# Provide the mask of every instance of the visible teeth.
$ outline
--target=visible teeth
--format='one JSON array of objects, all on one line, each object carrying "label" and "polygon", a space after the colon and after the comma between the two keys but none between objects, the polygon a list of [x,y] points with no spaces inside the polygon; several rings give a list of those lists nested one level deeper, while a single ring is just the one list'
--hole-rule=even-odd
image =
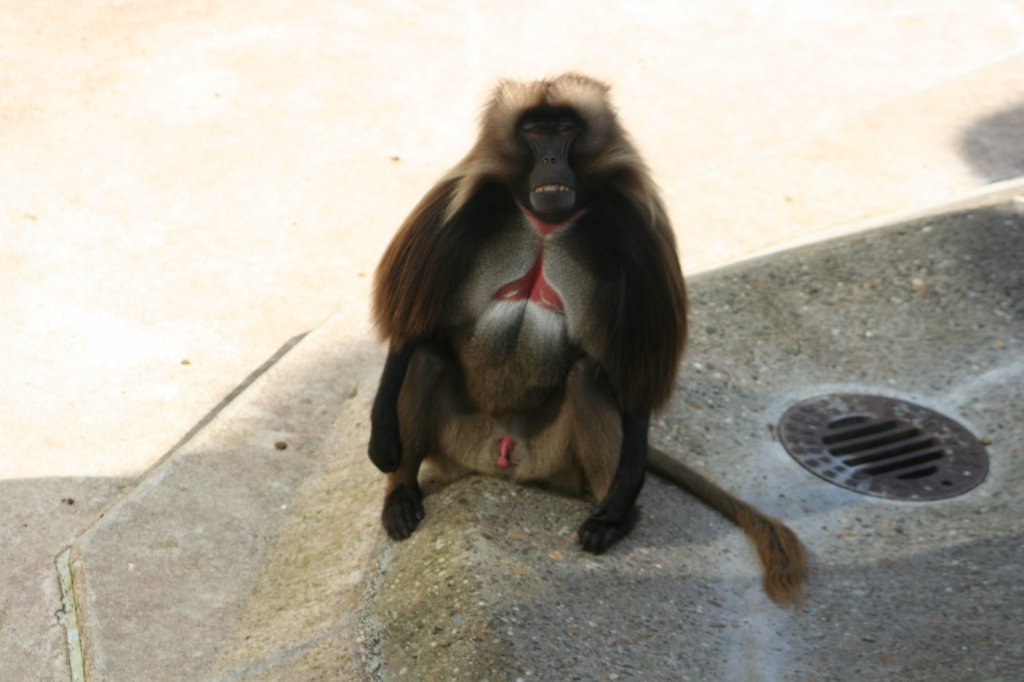
[{"label": "visible teeth", "polygon": [[532,191],[540,193],[547,192],[567,192],[571,191],[571,187],[561,184],[553,184],[547,185],[539,186]]}]

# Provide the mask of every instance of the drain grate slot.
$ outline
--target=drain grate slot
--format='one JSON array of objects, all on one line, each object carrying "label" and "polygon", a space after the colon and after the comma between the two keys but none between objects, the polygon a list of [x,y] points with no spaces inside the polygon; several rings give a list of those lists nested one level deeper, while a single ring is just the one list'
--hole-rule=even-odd
[{"label": "drain grate slot", "polygon": [[889,431],[899,426],[899,422],[892,420],[872,423],[865,426],[860,426],[855,429],[847,429],[836,433],[834,428],[830,425],[829,428],[832,432],[823,437],[823,442],[828,445],[841,442],[848,442],[868,436],[872,436]]},{"label": "drain grate slot", "polygon": [[[883,447],[864,450],[857,452],[855,457],[844,458],[844,463],[848,466],[860,466],[910,453],[915,452],[935,446],[935,440],[930,437],[922,437],[898,444],[887,444]],[[833,455],[838,454],[830,450]]]},{"label": "drain grate slot", "polygon": [[806,468],[825,480],[858,492],[892,499],[919,500],[939,499],[962,494],[980,483],[988,472],[988,457],[984,446],[961,424],[935,411],[906,401],[862,394],[832,394],[803,401],[789,408],[779,422],[778,434],[788,452]]},{"label": "drain grate slot", "polygon": [[833,431],[847,427],[847,426],[861,424],[869,420],[869,417],[858,415],[841,418],[833,421],[828,424],[828,428]]},{"label": "drain grate slot", "polygon": [[[930,476],[938,472],[938,466],[927,467],[927,468],[897,476],[901,480],[913,480]],[[942,484],[948,484],[944,480]]]},{"label": "drain grate slot", "polygon": [[837,447],[829,447],[829,452],[834,455],[841,456],[872,449],[876,449],[902,442],[921,435],[920,430],[910,427],[882,435],[875,434],[849,441],[844,445]]},{"label": "drain grate slot", "polygon": [[876,476],[906,469],[941,459],[943,455],[942,450],[934,450],[930,452],[905,459],[887,463],[876,467],[865,468],[863,472],[871,476]]}]

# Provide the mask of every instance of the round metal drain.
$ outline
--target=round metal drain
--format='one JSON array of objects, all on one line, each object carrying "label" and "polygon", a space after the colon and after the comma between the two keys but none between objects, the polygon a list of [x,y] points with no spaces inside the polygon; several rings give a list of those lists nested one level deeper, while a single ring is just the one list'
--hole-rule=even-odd
[{"label": "round metal drain", "polygon": [[778,433],[785,448],[800,464],[819,477],[859,493],[900,500],[937,500],[962,494],[981,483],[988,471],[988,457],[984,445],[960,424],[932,410],[906,401],[871,395],[851,394],[832,394],[805,400],[789,408],[779,422]]}]

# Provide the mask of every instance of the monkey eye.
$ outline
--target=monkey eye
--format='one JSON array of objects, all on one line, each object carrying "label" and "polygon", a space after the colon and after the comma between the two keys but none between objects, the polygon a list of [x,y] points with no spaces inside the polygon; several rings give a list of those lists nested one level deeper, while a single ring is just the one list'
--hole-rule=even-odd
[{"label": "monkey eye", "polygon": [[528,137],[536,139],[548,135],[553,135],[561,137],[565,137],[571,135],[576,131],[572,125],[564,124],[554,126],[532,125],[522,127],[522,134]]}]

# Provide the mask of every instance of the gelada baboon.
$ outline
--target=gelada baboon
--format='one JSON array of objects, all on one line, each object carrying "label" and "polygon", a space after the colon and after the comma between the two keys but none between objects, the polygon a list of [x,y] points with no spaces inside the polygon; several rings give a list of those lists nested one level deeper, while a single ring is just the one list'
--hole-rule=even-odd
[{"label": "gelada baboon", "polygon": [[803,547],[789,528],[729,494],[690,469],[648,445],[649,415],[670,399],[686,335],[686,298],[673,233],[654,183],[611,106],[606,84],[571,72],[550,80],[500,83],[484,112],[479,138],[470,153],[425,195],[394,237],[376,272],[373,306],[376,325],[390,347],[371,414],[370,460],[389,476],[382,521],[389,535],[399,540],[412,534],[424,514],[417,472],[425,459],[448,476],[474,472],[522,482],[537,482],[577,496],[589,491],[598,504],[577,534],[586,551],[601,552],[628,533],[636,517],[635,503],[648,467],[690,491],[743,527],[755,542],[766,571],[765,586],[770,597],[784,602],[799,593],[805,566]]}]

